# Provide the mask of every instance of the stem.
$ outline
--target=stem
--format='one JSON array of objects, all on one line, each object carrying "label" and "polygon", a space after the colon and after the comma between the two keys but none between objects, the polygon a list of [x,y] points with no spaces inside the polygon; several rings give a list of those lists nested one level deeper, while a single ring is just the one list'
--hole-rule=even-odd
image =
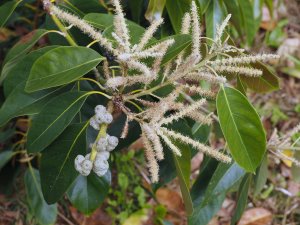
[{"label": "stem", "polygon": [[57,17],[55,15],[51,15],[52,18],[54,22],[61,31],[62,32],[65,34],[65,37],[67,41],[68,41],[71,46],[77,46],[77,44],[74,40],[70,35],[67,30]]},{"label": "stem", "polygon": [[[96,157],[97,153],[96,145],[100,138],[105,137],[106,137],[107,132],[108,124],[101,124],[99,132],[95,141],[92,147],[90,158],[91,161],[94,162]],[[113,104],[111,101],[108,103],[107,110],[110,114],[111,113],[113,112]]]}]

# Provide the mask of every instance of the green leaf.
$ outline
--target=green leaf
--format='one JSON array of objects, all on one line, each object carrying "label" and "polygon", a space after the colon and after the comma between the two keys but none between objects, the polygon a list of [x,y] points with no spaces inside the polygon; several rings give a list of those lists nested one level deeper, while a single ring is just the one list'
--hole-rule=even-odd
[{"label": "green leaf", "polygon": [[237,90],[238,90],[245,96],[247,97],[246,93],[247,89],[247,87],[243,82],[241,79],[241,76],[239,75],[237,75],[237,86],[236,84]]},{"label": "green leaf", "polygon": [[256,34],[256,28],[257,28],[254,17],[253,11],[253,7],[250,1],[248,0],[237,0],[239,5],[240,11],[242,15],[242,23],[243,21],[246,37],[246,38],[248,45],[251,45],[253,41]]},{"label": "green leaf", "polygon": [[219,26],[222,22],[224,17],[221,4],[222,2],[219,0],[214,0],[210,2],[209,6],[205,15],[206,31],[206,36],[210,38],[214,38],[216,34],[217,26],[218,24]]},{"label": "green leaf", "polygon": [[31,52],[23,58],[19,60],[17,64],[12,67],[12,69],[8,71],[5,79],[3,83],[4,93],[6,97],[13,91],[16,86],[16,84],[27,80],[30,73],[31,68],[34,62],[41,56],[47,52],[59,46],[48,46]]},{"label": "green leaf", "polygon": [[257,170],[256,174],[254,178],[255,185],[254,190],[254,195],[259,195],[263,189],[267,181],[268,175],[268,158],[266,153],[265,156],[263,158],[262,162],[260,166]]},{"label": "green leaf", "polygon": [[144,1],[142,0],[130,0],[132,1],[128,1],[128,2],[130,9],[131,16],[133,21],[139,24],[140,22],[141,15],[143,10],[143,5]]},{"label": "green leaf", "polygon": [[5,151],[0,152],[0,170],[6,165],[13,156],[14,155],[13,151],[9,150]]},{"label": "green leaf", "polygon": [[[174,39],[175,43],[170,47],[168,49],[162,61],[162,65],[164,65],[175,58],[178,54],[190,46],[192,41],[190,35],[182,34],[178,34],[180,35],[174,35],[167,38],[168,39]],[[164,39],[159,40],[162,41],[166,39]]]},{"label": "green leaf", "polygon": [[200,0],[196,1],[198,2],[200,6],[202,16],[205,12],[206,13],[207,10],[209,5],[212,0]]},{"label": "green leaf", "polygon": [[27,81],[25,91],[31,92],[57,86],[63,85],[72,82],[81,77],[90,71],[98,65],[104,58],[94,50],[85,47],[71,46],[62,46],[54,49],[46,53],[37,59],[33,65],[28,79]]},{"label": "green leaf", "polygon": [[60,93],[68,89],[68,87],[63,87],[58,89],[54,89],[44,90],[33,93],[28,93],[24,91],[25,81],[23,81],[15,87],[15,88],[5,101],[0,110],[0,127],[6,123],[13,118],[24,115],[32,115],[37,113],[41,111],[44,106],[54,97]]},{"label": "green leaf", "polygon": [[29,33],[23,37],[10,49],[5,58],[3,64],[4,65],[1,72],[0,82],[1,84],[7,75],[7,74],[12,68],[18,64],[19,60],[23,58],[37,42],[40,38],[49,33],[53,32],[55,31],[50,31],[42,29],[38,29],[40,30],[35,30]]},{"label": "green leaf", "polygon": [[248,174],[244,176],[244,177],[239,188],[238,194],[238,198],[237,203],[233,217],[231,221],[231,225],[235,225],[238,222],[242,215],[245,209],[247,204],[248,194],[249,189],[252,176],[249,174]]},{"label": "green leaf", "polygon": [[111,180],[111,175],[109,171],[103,177],[99,177],[92,172],[89,176],[85,177],[80,175],[75,181],[71,187],[68,192],[68,197],[74,207],[76,207],[78,210],[86,215],[89,215],[100,206],[103,202],[108,193]]},{"label": "green leaf", "polygon": [[1,4],[0,11],[0,27],[3,27],[15,9],[22,0],[12,0],[14,1],[9,1],[5,3],[2,6]]},{"label": "green leaf", "polygon": [[228,13],[232,14],[231,15],[231,20],[235,27],[239,33],[241,35],[244,30],[244,26],[242,18],[241,11],[238,4],[237,0],[233,0],[231,1],[224,1],[224,3],[226,6]]},{"label": "green leaf", "polygon": [[207,205],[214,198],[219,195],[221,195],[227,192],[245,175],[245,171],[235,163],[233,164],[228,164],[220,163],[217,168],[212,177],[209,183],[205,192],[205,195],[204,199],[201,204],[203,206]]},{"label": "green leaf", "polygon": [[27,170],[26,170],[24,179],[27,197],[27,198],[29,205],[30,211],[34,216],[38,222],[39,224],[46,225],[54,224],[56,220],[57,214],[57,206],[56,204],[50,205],[47,204],[44,199],[41,191],[40,178],[39,172],[31,167]]},{"label": "green leaf", "polygon": [[225,194],[221,194],[221,195],[216,196],[211,202],[203,207],[200,205],[196,207],[195,208],[194,213],[190,216],[188,218],[188,224],[191,225],[207,225],[214,215],[221,209],[222,205],[223,202],[226,196]]},{"label": "green leaf", "polygon": [[273,69],[262,63],[258,62],[250,65],[255,69],[259,69],[263,71],[263,75],[258,77],[241,76],[241,80],[247,85],[247,87],[255,91],[255,92],[262,93],[273,91],[279,89],[279,78],[274,74]]},{"label": "green leaf", "polygon": [[74,167],[74,160],[78,154],[85,155],[86,151],[86,129],[89,124],[88,122],[84,123],[78,124],[73,124],[68,127],[53,143],[44,150],[42,154],[40,171],[41,175],[41,179],[42,189],[45,199],[49,204],[57,202],[63,195],[74,181],[78,175]]},{"label": "green leaf", "polygon": [[94,13],[91,13],[87,14],[82,18],[96,28],[103,30],[113,25],[114,15],[110,14]]},{"label": "green leaf", "polygon": [[29,130],[27,138],[27,149],[29,153],[38,152],[42,151],[46,147],[58,137],[71,122],[82,106],[88,96],[87,92],[69,92],[58,96],[50,101],[42,110],[37,116],[33,118],[31,127]]},{"label": "green leaf", "polygon": [[229,149],[235,161],[248,172],[254,172],[262,160],[263,157],[266,150],[266,135],[258,114],[245,96],[238,91],[232,88],[222,86],[218,94],[216,102],[218,114],[222,131],[229,147]]},{"label": "green leaf", "polygon": [[173,154],[173,159],[175,164],[177,176],[178,176],[180,188],[185,206],[185,210],[187,214],[187,215],[191,215],[193,212],[193,205],[192,200],[190,194],[190,189],[189,191],[190,185],[191,164],[191,151],[188,146],[175,141],[173,142],[181,151],[182,155],[183,156],[179,157]]},{"label": "green leaf", "polygon": [[180,33],[181,27],[181,21],[185,13],[190,10],[191,4],[191,0],[167,0],[166,2],[166,6],[173,28],[175,31],[175,33]]},{"label": "green leaf", "polygon": [[145,14],[145,18],[150,22],[154,20],[158,17],[161,17],[164,9],[165,8],[166,0],[149,0],[148,6]]}]

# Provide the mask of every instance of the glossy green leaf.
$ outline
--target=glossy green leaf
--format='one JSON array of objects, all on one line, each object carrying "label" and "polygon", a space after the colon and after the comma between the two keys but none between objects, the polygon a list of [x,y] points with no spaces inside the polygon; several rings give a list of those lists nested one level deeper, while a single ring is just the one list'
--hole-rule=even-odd
[{"label": "glossy green leaf", "polygon": [[128,1],[128,4],[130,8],[131,17],[132,21],[136,22],[136,23],[140,24],[141,15],[142,15],[144,1],[142,0],[130,0],[132,1]]},{"label": "glossy green leaf", "polygon": [[14,155],[13,151],[9,150],[5,151],[0,152],[0,170],[6,165],[13,156]]},{"label": "glossy green leaf", "polygon": [[158,18],[162,17],[162,14],[165,7],[166,1],[167,0],[149,0],[148,6],[145,14],[145,18],[150,22]]},{"label": "glossy green leaf", "polygon": [[9,1],[0,6],[0,27],[3,27],[15,9],[22,0],[12,0],[10,1]]},{"label": "glossy green leaf", "polygon": [[19,63],[19,60],[23,58],[37,42],[40,38],[49,33],[54,31],[50,31],[43,29],[39,29],[33,31],[29,33],[23,37],[10,49],[5,58],[3,64],[4,65],[1,72],[0,83],[2,83],[5,78],[10,70]]},{"label": "glossy green leaf", "polygon": [[255,92],[262,93],[273,91],[279,89],[279,79],[275,74],[272,68],[262,63],[258,62],[250,65],[254,68],[259,69],[263,71],[263,75],[258,77],[241,76],[241,80],[247,85],[247,87],[255,91]]},{"label": "glossy green leaf", "polygon": [[223,201],[225,200],[226,194],[221,194],[217,196],[211,201],[211,202],[203,207],[200,205],[196,207],[195,208],[194,213],[190,216],[188,218],[188,224],[191,225],[207,225],[209,222],[217,212],[221,209]]},{"label": "glossy green leaf", "polygon": [[247,87],[243,82],[241,79],[241,76],[239,75],[237,75],[237,85],[236,83],[237,90],[239,90],[243,95],[247,97],[246,93],[247,91]]},{"label": "glossy green leaf", "polygon": [[251,4],[250,0],[237,0],[239,5],[240,11],[242,15],[242,23],[243,21],[246,37],[246,38],[248,45],[252,45],[251,44],[253,41],[256,34],[256,26],[252,8],[253,8],[252,4]]},{"label": "glossy green leaf", "polygon": [[42,110],[37,116],[33,118],[31,127],[29,130],[27,138],[27,149],[30,153],[43,151],[42,150],[46,147],[58,137],[71,122],[82,106],[88,96],[87,92],[69,92],[58,96],[50,101]]},{"label": "glossy green leaf", "polygon": [[182,154],[181,158],[173,154],[173,159],[175,164],[177,176],[179,180],[179,183],[184,203],[185,207],[185,212],[186,210],[187,215],[191,215],[193,212],[193,205],[192,200],[190,194],[190,184],[191,164],[191,151],[188,146],[174,141],[174,144],[180,149],[182,153]]},{"label": "glossy green leaf", "polygon": [[191,6],[191,0],[167,0],[166,2],[166,6],[173,28],[175,31],[175,33],[180,33],[181,27],[181,21],[185,13],[188,12]]},{"label": "glossy green leaf", "polygon": [[200,0],[196,1],[198,2],[200,6],[202,16],[205,12],[206,13],[207,10],[209,5],[212,0]]},{"label": "glossy green leaf", "polygon": [[256,174],[254,178],[255,185],[254,188],[254,195],[259,195],[263,189],[267,181],[268,175],[268,158],[266,153],[265,155],[260,166],[257,170]]},{"label": "glossy green leaf", "polygon": [[23,58],[19,60],[17,64],[10,70],[7,73],[7,75],[3,83],[3,87],[5,96],[7,97],[14,89],[18,83],[22,82],[27,80],[30,73],[31,68],[34,62],[41,56],[47,52],[59,46],[46,46],[48,47],[41,48],[37,50],[31,52]]},{"label": "glossy green leaf", "polygon": [[238,198],[237,203],[234,214],[231,221],[231,225],[235,225],[238,222],[242,215],[247,205],[248,195],[248,193],[252,176],[249,174],[247,174],[243,179],[239,188],[238,194]]},{"label": "glossy green leaf", "polygon": [[19,83],[5,101],[0,110],[0,127],[6,123],[13,118],[24,115],[32,115],[40,112],[43,107],[54,97],[65,90],[69,90],[65,87],[63,87],[58,89],[54,89],[44,90],[33,93],[28,93],[24,91],[25,81]]},{"label": "glossy green leaf", "polygon": [[67,84],[81,77],[90,71],[98,65],[104,58],[99,54],[95,51],[89,48],[84,47],[72,46],[62,46],[54,49],[46,53],[37,59],[34,63],[31,70],[26,86],[25,90],[29,92],[45,89],[62,85]]},{"label": "glossy green leaf", "polygon": [[27,200],[29,204],[29,208],[31,213],[36,219],[38,223],[38,224],[49,225],[54,224],[56,220],[57,214],[57,206],[56,204],[50,205],[48,205],[45,201],[41,191],[40,176],[38,171],[30,167],[25,173],[25,175],[24,179],[27,197]]},{"label": "glossy green leaf", "polygon": [[246,97],[237,90],[232,88],[222,86],[218,94],[216,104],[221,127],[225,138],[229,147],[229,149],[235,161],[248,172],[254,172],[261,162],[266,150],[266,135],[258,114],[249,102]]},{"label": "glossy green leaf", "polygon": [[[179,35],[175,35],[168,37],[174,39],[175,43],[168,49],[162,61],[162,65],[163,65],[174,59],[178,54],[190,46],[192,41],[190,35],[180,34]],[[160,40],[161,41],[165,39]]]},{"label": "glossy green leaf", "polygon": [[217,26],[221,24],[223,20],[224,17],[222,9],[222,1],[218,0],[213,0],[212,2],[211,0],[209,6],[205,15],[206,31],[206,36],[210,38],[214,38],[216,34]]},{"label": "glossy green leaf", "polygon": [[89,176],[86,177],[79,175],[73,184],[70,188],[68,192],[68,197],[74,207],[75,207],[81,212],[87,215],[89,215],[100,206],[103,202],[108,193],[111,180],[111,175],[109,171],[103,177],[99,177],[92,172]]},{"label": "glossy green leaf", "polygon": [[219,195],[223,194],[227,192],[245,175],[245,171],[235,163],[233,164],[226,164],[223,163],[219,164],[210,181],[205,192],[205,196],[204,199],[201,204],[203,206],[207,205],[212,199]]},{"label": "glossy green leaf", "polygon": [[238,1],[236,0],[233,0],[229,1],[224,1],[224,3],[226,6],[227,11],[231,14],[231,18],[230,21],[232,22],[239,33],[241,35],[244,30],[244,26],[242,18],[241,11],[239,7]]},{"label": "glossy green leaf", "polygon": [[101,30],[103,30],[113,25],[113,23],[114,15],[110,14],[94,13],[89,13],[84,16],[83,19],[89,23],[93,26]]},{"label": "glossy green leaf", "polygon": [[88,122],[84,123],[78,124],[73,124],[68,127],[56,140],[43,151],[41,161],[41,165],[40,169],[42,189],[45,199],[49,204],[57,202],[63,195],[67,190],[76,178],[78,174],[74,167],[74,160],[78,154],[85,155],[86,151],[86,129],[89,124]]}]

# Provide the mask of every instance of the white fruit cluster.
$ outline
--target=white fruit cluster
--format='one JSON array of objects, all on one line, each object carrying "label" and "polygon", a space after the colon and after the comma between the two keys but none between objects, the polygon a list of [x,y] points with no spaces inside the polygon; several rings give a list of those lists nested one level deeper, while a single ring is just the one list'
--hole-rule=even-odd
[{"label": "white fruit cluster", "polygon": [[101,124],[110,124],[112,122],[113,118],[111,114],[111,113],[108,112],[105,106],[101,105],[97,105],[95,108],[95,114],[90,120],[90,124],[94,129],[98,130],[101,128],[99,128]]},{"label": "white fruit cluster", "polygon": [[[99,176],[104,176],[108,169],[109,169],[109,165],[108,161],[111,151],[115,149],[119,141],[117,137],[105,134],[105,136],[100,138],[90,145],[92,151],[97,151],[94,161],[91,160],[91,155],[90,153],[85,156],[79,154],[75,159],[75,168],[80,174],[84,176],[88,176],[92,170]],[[97,105],[95,108],[95,116],[91,117],[90,124],[94,129],[99,130],[101,124],[108,124],[112,122],[112,115],[107,111],[105,107],[101,105]]]}]

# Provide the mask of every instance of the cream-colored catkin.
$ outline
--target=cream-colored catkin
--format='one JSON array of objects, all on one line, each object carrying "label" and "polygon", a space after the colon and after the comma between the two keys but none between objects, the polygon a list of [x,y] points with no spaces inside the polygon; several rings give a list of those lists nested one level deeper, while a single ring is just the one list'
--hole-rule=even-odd
[{"label": "cream-colored catkin", "polygon": [[219,59],[212,61],[208,62],[212,65],[231,65],[244,64],[248,64],[253,63],[259,61],[266,61],[279,58],[279,56],[275,54],[259,54],[261,55],[245,56],[231,57],[229,58]]},{"label": "cream-colored catkin", "polygon": [[255,77],[260,76],[262,75],[262,71],[260,70],[248,67],[244,67],[230,66],[217,65],[213,67],[214,70],[218,72],[224,72],[233,73],[242,74],[248,76]]},{"label": "cream-colored catkin", "polygon": [[61,20],[70,24],[76,27],[82,31],[84,33],[88,35],[94,40],[98,40],[101,46],[105,48],[109,51],[116,55],[119,53],[117,51],[113,49],[112,44],[106,38],[102,36],[101,31],[99,31],[94,28],[89,24],[83,20],[76,16],[66,12],[62,10],[55,6],[56,5],[51,4],[48,9],[49,9],[50,14],[54,15]]},{"label": "cream-colored catkin", "polygon": [[114,19],[114,23],[115,33],[124,40],[126,53],[130,51],[130,36],[128,28],[126,22],[124,14],[120,3],[119,0],[112,0],[112,2],[115,8],[115,12],[116,14]]},{"label": "cream-colored catkin", "polygon": [[142,139],[145,149],[145,154],[147,161],[147,165],[150,173],[151,179],[152,182],[154,183],[158,182],[159,178],[159,167],[157,162],[155,158],[155,153],[152,146],[150,142],[144,133],[142,133]]},{"label": "cream-colored catkin", "polygon": [[164,158],[163,148],[160,142],[159,138],[154,130],[150,125],[146,124],[142,124],[141,126],[142,128],[142,132],[145,133],[146,137],[152,142],[154,149],[156,157],[159,160],[163,160]]},{"label": "cream-colored catkin", "polygon": [[140,41],[134,50],[137,52],[137,51],[141,51],[153,36],[154,34],[157,30],[159,26],[163,23],[163,19],[161,17],[160,19],[154,20],[148,28],[147,28]]},{"label": "cream-colored catkin", "polygon": [[224,76],[217,76],[214,74],[210,72],[206,71],[200,71],[198,72],[192,72],[188,74],[184,77],[184,79],[194,81],[199,81],[203,80],[207,81],[211,83],[218,84],[225,84],[227,80],[226,79]]},{"label": "cream-colored catkin", "polygon": [[196,93],[209,98],[215,98],[216,94],[215,92],[208,90],[206,90],[198,86],[187,84],[180,84],[180,86],[182,86],[184,90],[188,91],[192,93]]},{"label": "cream-colored catkin", "polygon": [[[186,12],[188,13],[185,13],[183,19],[182,18],[181,34],[189,34],[190,29],[191,25],[191,18],[190,13]],[[182,62],[185,51],[186,50],[184,50],[180,52],[180,55],[179,53],[176,60],[176,64],[177,66],[181,64]]]},{"label": "cream-colored catkin", "polygon": [[204,145],[199,142],[195,141],[192,139],[179,133],[173,131],[163,127],[159,128],[168,136],[177,139],[183,143],[189,144],[200,151],[205,153],[216,159],[225,163],[229,163],[231,162],[231,158],[209,147]]},{"label": "cream-colored catkin", "polygon": [[181,118],[182,118],[191,112],[197,109],[201,106],[206,103],[206,101],[205,99],[201,99],[188,106],[179,111],[174,114],[169,116],[170,117],[163,118],[160,122],[159,120],[159,125],[165,125],[170,123]]},{"label": "cream-colored catkin", "polygon": [[195,121],[202,124],[206,124],[211,125],[212,123],[212,118],[208,115],[204,115],[200,112],[198,110],[194,110],[196,111],[192,111],[186,115]]},{"label": "cream-colored catkin", "polygon": [[192,1],[191,13],[192,27],[192,55],[196,55],[199,56],[199,60],[201,59],[200,48],[200,42],[201,32],[200,28],[198,12],[197,7],[195,1]]},{"label": "cream-colored catkin", "polygon": [[181,152],[172,142],[162,131],[158,129],[157,132],[158,134],[163,140],[166,144],[173,152],[175,154],[178,156],[181,156],[182,155]]}]

